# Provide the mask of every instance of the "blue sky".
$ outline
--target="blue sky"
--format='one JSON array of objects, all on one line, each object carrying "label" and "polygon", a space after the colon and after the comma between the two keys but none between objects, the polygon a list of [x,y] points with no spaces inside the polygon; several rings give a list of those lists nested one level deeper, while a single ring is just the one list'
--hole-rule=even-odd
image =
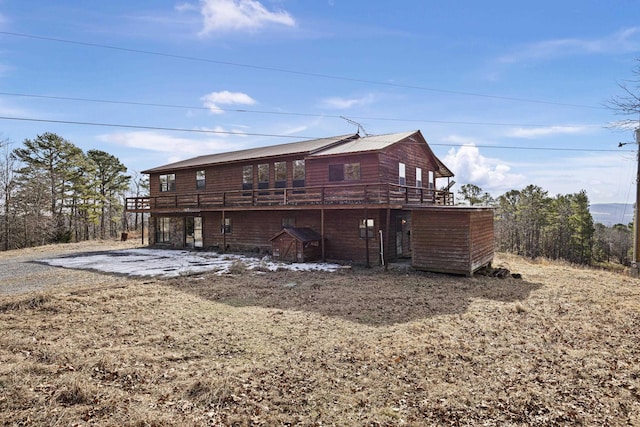
[{"label": "blue sky", "polygon": [[[451,2],[420,0],[381,1],[329,0],[192,0],[137,2],[114,0],[101,2],[0,0],[0,135],[17,144],[44,132],[56,132],[85,150],[100,149],[115,155],[134,172],[194,156],[354,132],[358,129],[341,115],[359,123],[369,135],[420,129],[434,151],[455,174],[457,184],[474,183],[495,196],[534,183],[552,195],[573,193],[585,189],[592,203],[635,201],[635,146],[618,147],[618,142],[634,142],[632,129],[615,130],[609,126],[623,118],[605,107],[609,98],[623,94],[618,84],[634,77],[632,70],[640,64],[640,8],[635,0],[491,1],[462,0]],[[78,123],[133,125],[141,128],[94,126]],[[180,132],[167,129],[197,130],[202,132]]]}]

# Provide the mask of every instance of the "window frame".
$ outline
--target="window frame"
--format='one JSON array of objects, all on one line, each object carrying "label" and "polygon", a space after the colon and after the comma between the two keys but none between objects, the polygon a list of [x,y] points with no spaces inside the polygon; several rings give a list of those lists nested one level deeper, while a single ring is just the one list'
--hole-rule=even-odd
[{"label": "window frame", "polygon": [[306,180],[306,165],[304,159],[300,159],[292,161],[292,187],[304,187]]},{"label": "window frame", "polygon": [[204,170],[197,170],[196,173],[196,190],[204,190],[206,187],[206,171]]},{"label": "window frame", "polygon": [[361,180],[361,162],[351,162],[353,163],[331,164],[329,165],[328,178],[330,182],[343,182],[347,181],[352,182]]},{"label": "window frame", "polygon": [[221,220],[221,234],[227,235],[228,234],[232,234],[232,223],[231,218],[225,216],[224,220]]},{"label": "window frame", "polygon": [[168,173],[166,174],[159,174],[159,185],[161,193],[168,192],[176,192],[176,173]]},{"label": "window frame", "polygon": [[171,243],[172,236],[171,233],[171,217],[157,217],[155,225],[155,243]]},{"label": "window frame", "polygon": [[253,165],[246,165],[242,167],[242,189],[245,190],[253,190],[254,178],[254,176]]},{"label": "window frame", "polygon": [[[267,163],[257,164],[258,184],[258,189],[268,189],[269,187],[269,164]],[[264,179],[266,177],[265,181]]]},{"label": "window frame", "polygon": [[274,180],[275,188],[287,188],[287,161],[278,161],[274,163]]},{"label": "window frame", "polygon": [[399,162],[398,171],[398,177],[399,177],[398,181],[399,185],[404,186],[406,186],[406,164],[402,162]]},{"label": "window frame", "polygon": [[375,233],[375,222],[374,218],[361,218],[359,222],[359,237],[363,239],[367,238],[366,234],[364,233],[368,232],[368,237],[370,239],[375,239],[376,234]]},{"label": "window frame", "polygon": [[416,167],[416,187],[421,188],[422,188],[423,184],[422,177],[422,168],[418,167]]}]

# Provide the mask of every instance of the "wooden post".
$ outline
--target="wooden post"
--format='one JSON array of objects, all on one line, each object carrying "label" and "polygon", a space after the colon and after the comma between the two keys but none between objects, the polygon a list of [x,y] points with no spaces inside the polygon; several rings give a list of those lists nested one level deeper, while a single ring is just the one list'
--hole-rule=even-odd
[{"label": "wooden post", "polygon": [[323,262],[327,261],[326,260],[325,253],[325,217],[324,210],[325,209],[321,208],[321,257]]},{"label": "wooden post", "polygon": [[364,221],[365,229],[365,240],[366,258],[365,256],[366,262],[366,268],[370,268],[371,267],[370,262],[369,247],[368,224],[368,208],[365,208],[365,217]]},{"label": "wooden post", "polygon": [[385,271],[388,271],[390,244],[390,220],[391,216],[390,213],[390,209],[391,208],[387,207],[386,218],[386,247],[384,251],[385,263],[384,261],[385,267]]},{"label": "wooden post", "polygon": [[640,276],[640,210],[638,205],[640,201],[640,128],[635,129],[635,135],[638,153],[638,161],[636,177],[636,201],[634,215],[634,221],[633,225],[634,229],[633,250],[633,261],[631,265],[630,272],[631,276],[636,278]]},{"label": "wooden post", "polygon": [[225,253],[226,251],[226,235],[225,216],[225,212],[223,209],[221,213],[222,213],[221,227],[223,242],[222,248],[222,252]]}]

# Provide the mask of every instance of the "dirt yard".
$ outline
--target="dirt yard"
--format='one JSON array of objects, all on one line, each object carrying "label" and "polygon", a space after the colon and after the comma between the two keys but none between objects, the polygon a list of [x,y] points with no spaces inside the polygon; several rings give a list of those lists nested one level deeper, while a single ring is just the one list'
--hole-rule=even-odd
[{"label": "dirt yard", "polygon": [[[617,274],[546,263],[530,263],[514,257],[499,255],[497,262],[522,275],[523,279],[467,278],[414,272],[355,269],[335,273],[278,271],[269,273],[238,270],[223,276],[206,274],[170,279],[137,279],[30,264],[39,254],[18,252],[1,254],[0,297],[0,425],[119,425],[123,426],[222,425],[502,425],[640,425],[640,280]],[[10,279],[9,268],[43,284],[20,289],[26,279]],[[53,248],[42,257],[63,251]]]}]

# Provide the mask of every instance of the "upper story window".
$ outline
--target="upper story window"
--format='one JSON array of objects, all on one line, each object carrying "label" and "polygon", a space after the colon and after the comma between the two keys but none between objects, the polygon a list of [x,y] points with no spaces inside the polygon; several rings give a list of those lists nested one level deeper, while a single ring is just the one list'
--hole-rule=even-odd
[{"label": "upper story window", "polygon": [[416,187],[421,188],[422,186],[422,169],[418,167],[416,169]]},{"label": "upper story window", "polygon": [[275,188],[285,188],[287,183],[287,166],[286,162],[274,162],[275,182]]},{"label": "upper story window", "polygon": [[361,176],[360,171],[360,163],[349,163],[347,164],[341,164],[329,165],[329,181],[337,182],[338,181],[351,181],[360,180]]},{"label": "upper story window", "polygon": [[245,190],[249,190],[253,189],[253,179],[254,181],[253,172],[253,166],[251,165],[247,165],[249,166],[244,166],[242,170],[242,189]]},{"label": "upper story window", "polygon": [[269,164],[259,164],[258,167],[258,188],[260,189],[264,189],[269,188]]},{"label": "upper story window", "polygon": [[175,174],[164,174],[159,176],[160,187],[160,191],[163,192],[172,192],[176,190]]},{"label": "upper story window", "polygon": [[434,177],[434,173],[433,171],[429,171],[428,173],[428,177],[429,181],[428,184],[428,188],[432,189],[433,188],[435,187]]},{"label": "upper story window", "polygon": [[399,165],[399,185],[403,185],[402,186],[406,185],[406,166],[405,164],[400,162]]},{"label": "upper story window", "polygon": [[306,174],[305,167],[305,160],[293,160],[293,187],[304,187],[305,185]]},{"label": "upper story window", "polygon": [[196,171],[196,189],[198,190],[205,189],[206,183],[206,175],[204,170],[198,170],[200,171]]}]

